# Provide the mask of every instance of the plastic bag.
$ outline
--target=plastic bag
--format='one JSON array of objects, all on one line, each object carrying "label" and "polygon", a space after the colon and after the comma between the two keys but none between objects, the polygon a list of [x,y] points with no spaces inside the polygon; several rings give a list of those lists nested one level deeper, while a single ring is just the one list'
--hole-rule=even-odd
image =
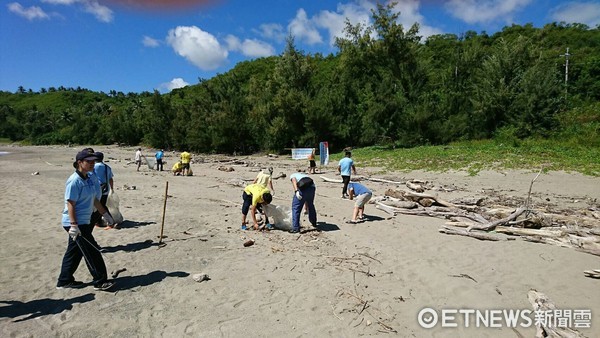
[{"label": "plastic bag", "polygon": [[277,229],[286,231],[292,229],[292,211],[290,207],[281,205],[268,204],[265,208],[265,211],[272,225]]},{"label": "plastic bag", "polygon": [[122,223],[124,220],[123,216],[120,212],[119,209],[119,205],[120,201],[118,196],[117,195],[114,191],[115,190],[110,190],[106,203],[106,206],[116,224]]}]

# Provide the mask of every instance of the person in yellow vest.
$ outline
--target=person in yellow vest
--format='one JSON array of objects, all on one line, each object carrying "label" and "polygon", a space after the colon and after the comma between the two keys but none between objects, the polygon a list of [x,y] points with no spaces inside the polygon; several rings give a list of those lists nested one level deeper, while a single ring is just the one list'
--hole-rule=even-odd
[{"label": "person in yellow vest", "polygon": [[183,169],[182,167],[182,163],[179,161],[174,164],[172,168],[172,172],[174,176],[180,175]]},{"label": "person in yellow vest", "polygon": [[253,182],[254,183],[259,184],[266,188],[269,188],[270,191],[273,196],[275,192],[274,190],[272,181],[273,167],[270,167],[259,173]]},{"label": "person in yellow vest", "polygon": [[189,175],[190,165],[191,158],[191,154],[186,151],[185,151],[182,153],[181,154],[182,172],[183,176]]},{"label": "person in yellow vest", "polygon": [[[262,206],[270,204],[272,200],[272,195],[268,189],[259,184],[250,184],[244,188],[242,196],[243,200],[242,211],[242,223],[241,230],[247,230],[246,221],[247,215],[249,211],[253,222],[253,228],[258,231],[259,227],[256,217],[256,211],[262,212],[263,210]],[[267,229],[272,229],[267,216],[265,213],[265,222]]]}]

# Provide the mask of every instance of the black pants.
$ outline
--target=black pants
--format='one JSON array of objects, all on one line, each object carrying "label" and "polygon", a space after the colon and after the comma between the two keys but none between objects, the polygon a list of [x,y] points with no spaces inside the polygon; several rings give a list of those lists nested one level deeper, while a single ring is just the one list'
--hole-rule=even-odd
[{"label": "black pants", "polygon": [[[60,275],[59,276],[57,286],[62,286],[74,281],[74,274],[78,267],[83,257],[93,278],[92,284],[99,285],[107,281],[107,270],[102,255],[99,251],[99,247],[92,234],[93,224],[78,225],[81,232],[81,236],[77,237],[76,242],[69,236],[67,249],[63,257]],[[70,227],[64,227],[65,231],[69,231]]]},{"label": "black pants", "polygon": [[347,188],[350,181],[350,176],[346,176],[342,175],[343,184],[342,195],[347,195]]},{"label": "black pants", "polygon": [[163,160],[161,159],[157,159],[157,170],[162,171],[163,171]]}]

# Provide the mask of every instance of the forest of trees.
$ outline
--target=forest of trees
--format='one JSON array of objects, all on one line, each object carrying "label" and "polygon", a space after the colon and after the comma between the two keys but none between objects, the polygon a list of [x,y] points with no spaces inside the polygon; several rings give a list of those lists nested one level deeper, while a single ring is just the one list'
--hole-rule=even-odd
[{"label": "forest of trees", "polygon": [[[390,7],[380,6],[373,13],[373,23],[368,26],[347,24],[344,38],[337,38],[338,53],[330,55],[309,55],[296,48],[293,37],[288,37],[286,49],[281,55],[239,63],[230,71],[210,79],[200,79],[198,84],[174,90],[168,94],[150,93],[95,92],[80,88],[43,88],[37,92],[20,87],[14,92],[0,92],[0,138],[37,144],[144,144],[167,149],[227,153],[280,152],[289,147],[317,146],[319,141],[329,141],[335,150],[350,146],[383,145],[393,147],[444,144],[454,141],[499,137],[520,138],[555,138],[600,147],[600,27],[592,28],[582,24],[550,23],[539,29],[530,25],[512,25],[493,35],[469,31],[459,36],[453,34],[435,35],[423,40],[417,24],[407,28],[397,23],[398,15]],[[569,82],[565,82],[565,52],[569,48]]]}]

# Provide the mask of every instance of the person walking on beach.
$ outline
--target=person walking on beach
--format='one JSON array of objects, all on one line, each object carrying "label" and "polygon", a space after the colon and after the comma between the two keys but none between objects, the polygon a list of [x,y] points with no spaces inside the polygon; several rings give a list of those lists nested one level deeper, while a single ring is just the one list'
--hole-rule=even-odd
[{"label": "person walking on beach", "polygon": [[264,187],[269,189],[271,193],[271,195],[274,195],[274,190],[272,181],[273,167],[269,167],[269,168],[259,173],[253,182],[255,184],[259,184],[263,186]]},{"label": "person walking on beach", "polygon": [[288,232],[292,233],[296,233],[300,232],[300,218],[302,210],[305,205],[308,210],[309,221],[313,227],[316,227],[317,217],[314,201],[316,190],[316,186],[313,181],[308,175],[301,172],[298,172],[290,175],[290,178],[294,191],[292,202],[292,229]]},{"label": "person walking on beach", "polygon": [[140,148],[138,148],[135,154],[135,162],[137,165],[137,171],[139,171],[142,161],[142,149]]},{"label": "person walking on beach", "polygon": [[347,189],[351,177],[351,173],[354,173],[356,176],[356,169],[354,165],[354,161],[352,160],[350,151],[346,151],[343,159],[339,161],[338,169],[338,173],[341,175],[343,182],[342,197],[343,199],[348,198]]},{"label": "person walking on beach", "polygon": [[316,170],[315,153],[315,149],[313,148],[311,153],[308,157],[309,163],[309,169],[308,173],[311,174],[316,174]]},{"label": "person walking on beach", "polygon": [[[114,183],[113,179],[114,175],[110,166],[103,162],[104,156],[103,152],[97,152],[93,154],[97,157],[96,162],[94,166],[94,175],[98,180],[100,184],[101,192],[101,197],[100,202],[104,208],[108,210],[106,207],[106,205],[110,191],[114,189]],[[103,227],[104,226],[100,212],[96,210],[92,215],[91,224],[94,225]]]},{"label": "person walking on beach", "polygon": [[181,157],[182,169],[182,175],[185,176],[189,175],[190,168],[191,154],[186,151],[185,151],[179,156]]},{"label": "person walking on beach", "polygon": [[[246,221],[247,215],[249,211],[253,222],[253,228],[258,231],[259,227],[256,217],[256,212],[263,212],[263,205],[267,205],[271,203],[272,199],[272,195],[268,189],[259,184],[250,184],[244,188],[242,196],[243,201],[242,210],[242,221],[241,230],[247,230]],[[265,223],[267,228],[271,228],[268,218],[265,212]]]},{"label": "person walking on beach", "polygon": [[356,197],[356,200],[353,211],[352,220],[345,222],[348,223],[355,224],[364,220],[364,211],[366,203],[371,199],[372,195],[372,191],[363,185],[355,182],[352,182],[348,184],[349,199],[352,200]]},{"label": "person walking on beach", "polygon": [[162,149],[158,150],[155,155],[156,160],[157,170],[162,171],[163,171],[163,164],[164,150]]},{"label": "person walking on beach", "polygon": [[90,221],[94,205],[109,224],[115,224],[111,216],[99,201],[100,195],[99,182],[90,175],[94,168],[94,164],[97,159],[96,155],[84,149],[76,154],[76,160],[73,164],[75,172],[67,179],[64,198],[65,205],[62,215],[62,227],[68,234],[68,245],[62,260],[61,269],[57,284],[57,289],[74,288],[83,287],[83,282],[74,280],[74,275],[83,257],[93,278],[94,290],[109,290],[115,283],[108,280],[106,267],[98,245],[92,234],[93,226]]}]

